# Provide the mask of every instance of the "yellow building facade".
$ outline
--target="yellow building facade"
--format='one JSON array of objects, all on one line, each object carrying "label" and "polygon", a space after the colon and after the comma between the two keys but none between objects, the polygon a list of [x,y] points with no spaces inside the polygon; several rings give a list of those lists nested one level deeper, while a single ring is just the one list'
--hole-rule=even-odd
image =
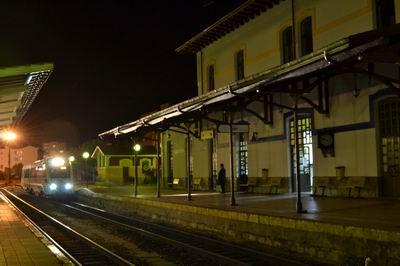
[{"label": "yellow building facade", "polygon": [[[324,86],[329,86],[328,112],[319,112],[306,101],[299,100],[300,164],[303,191],[311,191],[319,188],[328,189],[327,194],[334,196],[344,195],[374,197],[382,196],[391,197],[400,197],[400,182],[399,141],[398,132],[392,130],[392,135],[386,136],[385,123],[400,124],[400,102],[397,92],[368,75],[343,73],[330,78]],[[178,52],[191,52],[196,54],[198,95],[211,94],[213,90],[243,82],[249,82],[279,66],[290,68],[294,62],[311,57],[315,53],[340,41],[354,35],[376,29],[384,29],[400,21],[400,0],[389,1],[367,0],[340,1],[330,0],[304,0],[300,1],[275,1],[273,6],[227,32],[196,48],[191,45],[199,43],[202,37],[229,17],[233,17],[240,7],[177,49]],[[234,173],[236,189],[240,189],[239,184],[247,182],[251,179],[257,179],[254,184],[262,184],[262,178],[279,178],[279,192],[296,192],[293,112],[289,109],[294,106],[293,97],[281,94],[273,94],[274,101],[279,103],[272,108],[272,123],[265,123],[251,113],[245,111],[235,112],[234,122],[244,121],[250,125],[245,133],[234,133]],[[225,133],[208,121],[204,121],[193,130],[214,132],[211,139],[191,138],[191,152],[188,160],[186,135],[168,130],[162,134],[163,159],[163,177],[169,179],[178,177],[184,179],[188,174],[188,163],[193,178],[202,178],[202,189],[215,189],[215,177],[222,162],[228,170],[230,166],[229,134]],[[368,66],[375,72],[399,80],[398,66],[377,61]],[[248,107],[260,115],[263,111],[263,103],[255,102]],[[315,93],[308,96],[312,99],[319,98]],[[220,113],[214,113],[215,117],[224,116]],[[247,181],[243,181],[238,177],[245,177]]]}]

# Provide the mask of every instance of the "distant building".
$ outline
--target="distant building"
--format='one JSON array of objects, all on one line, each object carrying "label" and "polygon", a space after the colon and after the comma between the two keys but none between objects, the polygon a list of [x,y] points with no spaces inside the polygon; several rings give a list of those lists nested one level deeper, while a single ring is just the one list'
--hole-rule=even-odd
[{"label": "distant building", "polygon": [[[133,183],[133,178],[135,175],[134,153],[131,145],[109,144],[110,145],[106,145],[97,146],[90,157],[96,159],[97,163],[97,167],[98,177],[103,181],[118,185]],[[137,153],[136,162],[138,177],[138,183],[152,182],[155,176],[154,175],[156,167],[156,155],[154,146],[143,145],[140,151]]]},{"label": "distant building", "polygon": [[43,157],[45,158],[55,156],[64,155],[64,154],[66,151],[66,143],[53,141],[54,142],[47,142],[42,144]]},{"label": "distant building", "polygon": [[[24,165],[28,165],[33,163],[34,161],[38,160],[38,148],[36,147],[31,146],[27,146],[22,148],[16,149],[11,148],[10,151],[10,164],[11,168],[15,165],[19,164],[20,163]],[[4,148],[0,149],[0,171],[5,171],[6,168],[8,168],[8,162],[9,148]]]}]

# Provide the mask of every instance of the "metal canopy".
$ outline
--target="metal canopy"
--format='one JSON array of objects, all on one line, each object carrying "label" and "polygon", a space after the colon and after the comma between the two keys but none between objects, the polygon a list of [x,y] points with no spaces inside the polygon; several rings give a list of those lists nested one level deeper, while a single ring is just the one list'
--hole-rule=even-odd
[{"label": "metal canopy", "polygon": [[[400,27],[399,23],[392,28],[384,32],[372,31],[354,35],[336,42],[310,54],[301,58],[268,70],[221,88],[190,99],[132,122],[117,127],[99,134],[99,137],[104,137],[108,135],[118,136],[157,126],[161,128],[163,124],[167,125],[172,122],[185,122],[194,117],[200,112],[210,112],[223,108],[230,110],[229,104],[236,100],[255,96],[261,98],[266,94],[275,92],[279,93],[304,94],[307,88],[299,88],[291,84],[304,80],[317,77],[321,75],[329,76],[331,72],[337,73],[339,71],[357,64],[360,65],[367,64],[366,59],[369,56],[376,57],[377,52],[396,46],[399,50]],[[393,55],[387,58],[382,55],[380,61],[393,60]],[[360,68],[353,71],[358,71],[362,72]],[[308,86],[310,91],[313,86]]]},{"label": "metal canopy", "polygon": [[53,69],[53,64],[49,63],[42,63],[44,64],[39,64],[2,68],[0,68],[0,128],[7,127],[17,123],[22,119],[35,99],[40,90],[50,75]]}]

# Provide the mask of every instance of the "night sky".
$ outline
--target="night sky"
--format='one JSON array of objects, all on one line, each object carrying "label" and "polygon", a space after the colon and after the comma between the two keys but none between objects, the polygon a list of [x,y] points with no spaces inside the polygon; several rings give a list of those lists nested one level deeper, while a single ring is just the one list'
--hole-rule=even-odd
[{"label": "night sky", "polygon": [[40,93],[20,126],[25,143],[37,145],[44,141],[66,141],[70,147],[96,137],[98,133],[136,119],[145,113],[157,110],[162,103],[174,104],[196,95],[195,55],[178,55],[173,50],[244,1],[242,0],[181,0],[157,1],[153,0],[141,1],[66,0],[34,1],[2,0],[0,4],[0,67],[45,62],[53,62],[55,66],[54,72]]}]

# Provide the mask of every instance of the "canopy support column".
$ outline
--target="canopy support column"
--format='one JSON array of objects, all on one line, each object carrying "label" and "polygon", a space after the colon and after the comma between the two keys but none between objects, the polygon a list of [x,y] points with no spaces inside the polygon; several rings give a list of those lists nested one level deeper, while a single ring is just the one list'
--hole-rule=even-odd
[{"label": "canopy support column", "polygon": [[[134,165],[135,169],[134,167],[135,172],[134,181],[134,197],[137,197],[138,191],[138,174],[137,165],[138,167],[137,162],[137,152],[134,148]],[[134,139],[133,147],[135,147],[136,143],[136,142]]]},{"label": "canopy support column", "polygon": [[233,116],[234,116],[233,112],[230,112],[229,130],[230,138],[229,144],[230,146],[230,172],[231,180],[230,184],[231,194],[231,206],[237,206],[235,197],[234,184],[234,161],[233,138]]},{"label": "canopy support column", "polygon": [[156,143],[157,147],[156,148],[157,152],[156,165],[156,169],[157,187],[157,192],[156,197],[159,198],[160,198],[160,132],[158,131],[156,131],[157,138]]},{"label": "canopy support column", "polygon": [[190,124],[188,124],[186,125],[187,129],[187,158],[186,163],[187,171],[186,169],[187,175],[187,200],[190,201],[192,200],[191,189],[192,191],[191,182],[192,184],[191,177],[191,171],[190,166],[191,150],[190,131]]}]

